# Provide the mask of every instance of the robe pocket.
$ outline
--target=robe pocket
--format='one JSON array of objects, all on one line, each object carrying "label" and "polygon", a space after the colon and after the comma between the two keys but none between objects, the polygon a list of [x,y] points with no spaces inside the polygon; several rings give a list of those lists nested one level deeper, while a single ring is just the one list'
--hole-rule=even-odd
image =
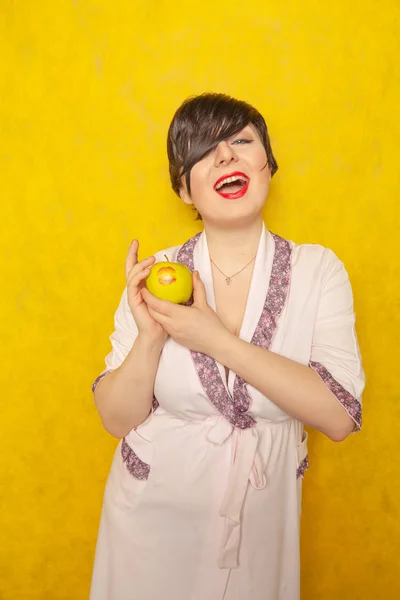
[{"label": "robe pocket", "polygon": [[147,485],[151,472],[151,466],[153,454],[153,447],[151,443],[143,438],[136,430],[132,430],[121,442],[117,450],[119,454],[118,460],[119,464],[119,486],[122,497],[123,504],[127,503],[130,508],[134,508]]},{"label": "robe pocket", "polygon": [[308,468],[308,452],[307,447],[308,433],[305,431],[303,431],[303,438],[301,443],[297,447],[297,469],[296,473],[297,479],[304,478],[304,473]]}]

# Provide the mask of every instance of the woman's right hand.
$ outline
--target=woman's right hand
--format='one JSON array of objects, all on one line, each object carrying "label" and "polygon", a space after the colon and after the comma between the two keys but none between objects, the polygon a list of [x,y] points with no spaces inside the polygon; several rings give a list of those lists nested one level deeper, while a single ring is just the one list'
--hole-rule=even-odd
[{"label": "woman's right hand", "polygon": [[155,262],[155,257],[153,256],[139,262],[138,257],[139,243],[137,240],[133,240],[129,248],[125,266],[128,302],[140,336],[154,343],[158,342],[164,344],[168,337],[167,333],[162,326],[153,319],[150,315],[147,306],[142,297],[141,291],[145,286],[145,281],[150,272],[150,268]]}]

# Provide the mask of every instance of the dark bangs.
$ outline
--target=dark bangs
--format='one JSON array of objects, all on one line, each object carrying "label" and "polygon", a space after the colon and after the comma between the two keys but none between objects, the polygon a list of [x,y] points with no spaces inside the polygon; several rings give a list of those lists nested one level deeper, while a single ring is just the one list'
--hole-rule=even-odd
[{"label": "dark bangs", "polygon": [[181,187],[181,176],[185,176],[188,191],[190,195],[190,175],[192,167],[210,152],[222,141],[234,135],[250,124],[254,126],[258,133],[266,151],[269,169],[272,175],[276,172],[278,166],[273,155],[266,124],[261,114],[252,106],[247,103],[223,94],[213,94],[207,93],[186,100],[176,111],[168,131],[167,147],[171,182],[174,190],[178,195]]}]

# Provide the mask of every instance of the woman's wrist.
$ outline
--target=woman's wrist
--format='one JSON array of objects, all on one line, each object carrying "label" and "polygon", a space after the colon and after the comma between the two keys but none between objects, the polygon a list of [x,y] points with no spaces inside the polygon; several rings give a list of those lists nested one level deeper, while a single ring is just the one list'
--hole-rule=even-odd
[{"label": "woman's wrist", "polygon": [[209,349],[206,353],[214,358],[217,362],[221,362],[226,354],[227,350],[233,345],[238,338],[227,329],[224,329],[215,336],[213,338]]},{"label": "woman's wrist", "polygon": [[159,337],[154,337],[139,333],[138,338],[137,336],[136,342],[140,349],[146,352],[153,353],[160,353],[163,348],[165,344],[166,339],[163,339]]}]

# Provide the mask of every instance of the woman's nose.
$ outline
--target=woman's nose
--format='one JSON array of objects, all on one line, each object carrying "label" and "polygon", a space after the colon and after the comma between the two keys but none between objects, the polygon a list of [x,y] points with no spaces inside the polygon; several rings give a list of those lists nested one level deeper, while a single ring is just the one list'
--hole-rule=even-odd
[{"label": "woman's nose", "polygon": [[225,141],[221,141],[216,148],[215,155],[215,165],[217,166],[225,164],[229,164],[231,162],[237,162],[237,156],[233,147],[229,143]]}]

